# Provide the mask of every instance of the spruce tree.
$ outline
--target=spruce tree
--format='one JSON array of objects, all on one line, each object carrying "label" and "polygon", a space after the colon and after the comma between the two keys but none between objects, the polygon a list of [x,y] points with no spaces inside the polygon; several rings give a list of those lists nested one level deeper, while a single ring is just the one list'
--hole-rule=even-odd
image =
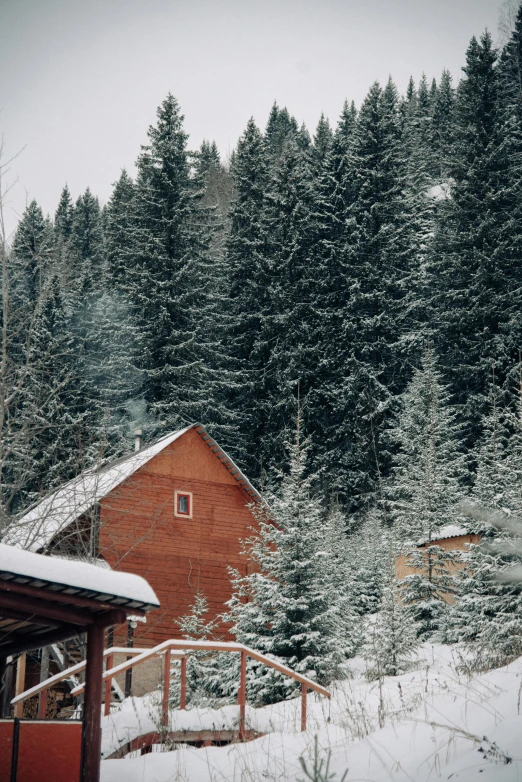
[{"label": "spruce tree", "polygon": [[265,468],[278,467],[285,462],[284,440],[292,423],[297,395],[304,400],[315,381],[317,365],[317,356],[313,338],[314,305],[316,294],[316,271],[315,260],[316,228],[313,211],[312,173],[310,164],[293,139],[288,139],[281,154],[279,164],[271,179],[267,195],[265,218],[268,231],[267,246],[270,262],[269,310],[266,314],[263,338],[267,343],[267,357],[262,370],[262,379],[258,389],[258,409],[263,415],[266,431],[261,440],[259,453]]},{"label": "spruce tree", "polygon": [[1,312],[3,340],[3,356],[0,374],[0,419],[1,523],[27,503],[27,498],[37,480],[38,469],[30,442],[32,438],[39,437],[50,426],[38,404],[33,404],[35,386],[40,393],[44,393],[38,373],[51,347],[47,340],[39,341],[39,317],[46,304],[48,281],[53,272],[54,254],[54,238],[51,224],[43,215],[38,205],[33,200],[26,209],[16,231],[10,252],[4,256],[1,273],[3,294]]},{"label": "spruce tree", "polygon": [[358,523],[356,529],[351,531],[348,541],[348,546],[351,576],[348,582],[355,611],[361,616],[377,613],[382,599],[388,560],[386,535],[380,523],[379,515],[373,507],[367,513],[362,523]]},{"label": "spruce tree", "polygon": [[426,345],[419,368],[414,371],[412,379],[401,397],[401,409],[395,426],[390,431],[394,452],[391,475],[386,487],[387,518],[393,526],[395,541],[416,541],[420,538],[431,539],[442,527],[459,522],[458,504],[463,495],[463,482],[466,472],[459,426],[456,421],[456,412],[452,406],[432,349]]},{"label": "spruce tree", "polygon": [[[274,654],[295,670],[315,678],[323,684],[342,675],[342,664],[350,644],[343,621],[340,599],[342,595],[336,594],[332,578],[321,504],[311,493],[311,481],[306,476],[307,447],[300,439],[299,417],[295,441],[289,445],[289,473],[283,477],[279,493],[269,498],[268,505],[261,504],[253,508],[259,530],[247,543],[246,550],[257,571],[242,577],[237,571],[233,573],[233,596],[229,604],[232,630],[238,641],[267,654]],[[271,672],[260,669],[257,676],[250,681],[249,690],[257,702],[272,702],[293,691],[294,685]]]},{"label": "spruce tree", "polygon": [[[187,702],[189,706],[209,706],[217,708],[227,703],[237,702],[237,694],[240,680],[239,655],[230,653],[210,653],[206,651],[196,651],[187,658]],[[202,591],[197,589],[189,613],[176,621],[184,639],[199,641],[221,640],[217,632],[217,621],[207,621],[205,618],[208,613],[208,602]],[[178,665],[172,669],[169,695],[174,707],[179,705],[180,685],[180,670]]]},{"label": "spruce tree", "polygon": [[60,198],[55,214],[54,225],[57,238],[63,243],[67,243],[71,235],[74,215],[74,209],[68,185],[66,184],[63,189]]},{"label": "spruce tree", "polygon": [[133,230],[132,289],[129,293],[138,314],[138,323],[145,342],[143,361],[145,399],[156,416],[160,428],[171,428],[197,420],[203,420],[215,430],[223,418],[217,389],[222,381],[217,367],[216,344],[212,344],[213,324],[208,322],[208,303],[214,292],[213,264],[208,254],[210,218],[201,203],[203,192],[200,180],[192,178],[182,114],[175,98],[170,93],[157,110],[157,124],[148,129],[149,144],[143,147],[137,163],[138,172],[135,188],[136,220]]},{"label": "spruce tree", "polygon": [[[464,561],[458,596],[449,618],[446,634],[447,640],[464,642],[470,654],[470,667],[481,671],[506,664],[522,654],[522,584],[510,580],[502,581],[498,577],[510,571],[514,564],[520,566],[522,558],[509,527],[500,531],[488,521],[486,511],[484,520],[470,521],[468,527],[482,536],[481,542],[470,547]],[[519,389],[514,392],[515,401],[505,407],[498,404],[499,393],[494,388],[491,395],[491,406],[479,451],[477,472],[472,498],[481,508],[519,518],[522,514],[522,402]]]},{"label": "spruce tree", "polygon": [[347,304],[350,300],[349,281],[344,262],[349,230],[348,212],[352,197],[352,169],[350,163],[350,154],[356,121],[355,107],[345,102],[328,155],[314,182],[314,198],[312,218],[316,225],[314,314],[311,324],[310,344],[317,357],[314,380],[310,385],[306,399],[307,417],[314,432],[314,439],[311,456],[314,472],[318,473],[325,495],[338,493],[346,501],[344,481],[346,453],[336,436],[339,419],[337,395],[344,382],[346,349],[344,341],[344,328]]},{"label": "spruce tree", "polygon": [[135,212],[135,189],[133,181],[124,168],[116,183],[107,206],[106,222],[107,276],[112,286],[115,286],[117,290],[128,294],[136,283],[134,276],[135,270],[133,264],[134,230],[136,217]]},{"label": "spruce tree", "polygon": [[328,120],[322,113],[313,139],[312,154],[313,165],[316,171],[320,172],[325,163],[327,157],[332,145],[333,139],[333,133]]},{"label": "spruce tree", "polygon": [[269,117],[265,131],[264,139],[267,159],[272,166],[277,166],[286,141],[291,138],[295,140],[298,136],[302,139],[297,122],[289,113],[286,107],[282,109],[274,101]]},{"label": "spruce tree", "polygon": [[[389,432],[394,444],[391,476],[386,487],[386,518],[393,526],[395,543],[401,544],[406,564],[416,572],[403,579],[400,585],[406,612],[416,623],[417,631],[422,638],[430,637],[440,627],[447,610],[449,596],[454,593],[456,586],[449,572],[455,556],[433,543],[441,529],[450,525],[462,527],[458,505],[463,495],[463,481],[466,475],[466,467],[462,453],[462,440],[456,420],[456,412],[452,407],[432,350],[426,345],[421,363],[401,398],[401,409],[396,426]],[[425,548],[417,549],[416,545],[421,542],[425,544]]]},{"label": "spruce tree", "polygon": [[521,293],[519,272],[521,205],[519,177],[510,175],[515,158],[511,153],[513,142],[501,103],[497,57],[490,35],[486,32],[479,41],[473,38],[468,49],[464,78],[458,88],[455,109],[454,140],[451,151],[451,197],[441,202],[430,262],[431,309],[430,316],[437,324],[436,347],[466,430],[468,448],[473,446],[480,436],[482,420],[487,411],[489,378],[492,366],[500,387],[505,383],[509,370],[517,360],[521,339]]},{"label": "spruce tree", "polygon": [[455,127],[454,108],[455,98],[452,83],[452,77],[448,70],[444,70],[435,94],[431,98],[432,121],[431,126],[431,139],[436,157],[436,175],[439,181],[447,183],[449,174],[450,156],[454,135]]},{"label": "spruce tree", "polygon": [[331,386],[326,400],[331,412],[323,440],[328,443],[328,471],[335,482],[334,489],[340,491],[351,510],[360,510],[377,489],[380,474],[387,473],[389,458],[382,437],[393,408],[393,398],[403,390],[408,376],[414,342],[410,336],[417,324],[411,321],[408,307],[410,286],[415,283],[415,271],[410,251],[412,227],[405,190],[405,169],[396,90],[391,81],[383,91],[377,84],[373,85],[359,112],[349,153],[348,203],[345,215],[346,230],[341,255],[343,298],[342,309],[337,318],[341,326],[334,339],[326,340],[321,359],[338,365],[335,381]]},{"label": "spruce tree", "polygon": [[386,580],[380,605],[379,612],[368,626],[366,640],[362,650],[362,656],[369,664],[367,675],[369,679],[381,679],[385,676],[396,676],[407,671],[412,665],[412,657],[418,645],[414,627],[409,620],[396,582],[391,572]]},{"label": "spruce tree", "polygon": [[82,298],[86,296],[95,295],[103,290],[103,286],[106,268],[106,260],[105,239],[101,211],[98,199],[87,189],[84,194],[79,197],[75,203],[71,228],[68,263],[72,265],[67,269]]},{"label": "spruce tree", "polygon": [[31,369],[23,396],[23,403],[20,414],[23,419],[25,431],[24,446],[20,451],[18,468],[24,471],[20,477],[20,492],[15,509],[22,510],[53,488],[70,479],[85,466],[82,453],[82,440],[85,448],[86,419],[89,415],[84,410],[85,386],[76,373],[77,369],[73,332],[63,297],[59,277],[55,274],[47,283],[36,312],[33,323]]},{"label": "spruce tree", "polygon": [[269,332],[272,306],[271,285],[271,263],[268,251],[268,230],[266,220],[268,169],[263,137],[252,118],[238,144],[232,169],[234,193],[230,211],[230,225],[225,254],[229,298],[226,308],[228,314],[226,341],[233,365],[241,374],[240,389],[232,389],[229,402],[244,422],[235,447],[241,462],[248,474],[254,479],[261,474],[262,466],[258,450],[259,444],[266,433],[265,406],[261,406],[262,395],[261,388],[270,353]]}]

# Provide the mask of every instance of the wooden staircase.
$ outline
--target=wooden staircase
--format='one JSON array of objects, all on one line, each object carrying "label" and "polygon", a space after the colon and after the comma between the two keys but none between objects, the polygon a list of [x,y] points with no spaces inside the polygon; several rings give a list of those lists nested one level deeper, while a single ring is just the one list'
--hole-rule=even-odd
[{"label": "wooden staircase", "polygon": [[[49,649],[50,655],[56,664],[61,673],[76,665],[85,661],[87,648],[86,637],[83,635],[58,644],[52,645]],[[78,708],[75,702],[75,698],[68,694],[83,681],[82,672],[78,675],[72,675],[62,680],[67,688],[68,692],[65,698],[65,703],[58,711],[56,715],[56,719],[67,719],[78,715]],[[112,700],[118,703],[124,701],[124,694],[117,682],[113,679],[111,690]]]}]

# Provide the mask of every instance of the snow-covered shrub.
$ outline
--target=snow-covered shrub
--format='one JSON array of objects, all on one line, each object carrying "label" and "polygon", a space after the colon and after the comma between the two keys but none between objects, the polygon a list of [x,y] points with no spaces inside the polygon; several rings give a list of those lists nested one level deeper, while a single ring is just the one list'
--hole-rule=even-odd
[{"label": "snow-covered shrub", "polygon": [[[239,655],[227,652],[220,653],[205,651],[196,651],[189,654],[187,661],[187,705],[217,707],[224,704],[236,702],[240,676]],[[205,616],[208,612],[208,602],[203,593],[198,589],[189,613],[178,620],[177,624],[186,640],[223,640],[217,633],[217,621],[205,621]],[[178,707],[180,695],[180,669],[178,665],[172,667],[169,696],[172,706]]]}]

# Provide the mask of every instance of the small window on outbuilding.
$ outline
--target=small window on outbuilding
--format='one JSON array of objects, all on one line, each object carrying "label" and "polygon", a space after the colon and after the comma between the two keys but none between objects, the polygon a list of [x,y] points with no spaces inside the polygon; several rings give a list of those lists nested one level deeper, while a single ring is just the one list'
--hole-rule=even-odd
[{"label": "small window on outbuilding", "polygon": [[177,517],[192,518],[192,493],[184,491],[175,491],[174,504],[174,515]]}]

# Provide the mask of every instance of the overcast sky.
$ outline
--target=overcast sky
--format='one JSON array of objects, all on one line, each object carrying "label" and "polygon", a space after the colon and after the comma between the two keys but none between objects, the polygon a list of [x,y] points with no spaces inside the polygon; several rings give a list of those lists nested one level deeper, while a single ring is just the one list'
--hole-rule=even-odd
[{"label": "overcast sky", "polygon": [[36,198],[46,212],[53,214],[63,185],[67,181],[75,199],[88,185],[105,203],[122,167],[132,169],[148,126],[155,121],[155,109],[170,90],[180,101],[191,148],[197,148],[203,139],[215,139],[224,158],[229,154],[251,115],[263,128],[273,101],[285,106],[313,132],[322,111],[335,123],[345,98],[360,103],[373,80],[385,81],[391,73],[402,92],[410,74],[417,80],[424,71],[430,80],[447,67],[458,79],[469,39],[488,27],[496,38],[501,0],[0,0],[0,126],[7,156],[25,147],[10,169],[9,181],[18,180],[10,195],[5,217],[11,230],[28,199]]}]

